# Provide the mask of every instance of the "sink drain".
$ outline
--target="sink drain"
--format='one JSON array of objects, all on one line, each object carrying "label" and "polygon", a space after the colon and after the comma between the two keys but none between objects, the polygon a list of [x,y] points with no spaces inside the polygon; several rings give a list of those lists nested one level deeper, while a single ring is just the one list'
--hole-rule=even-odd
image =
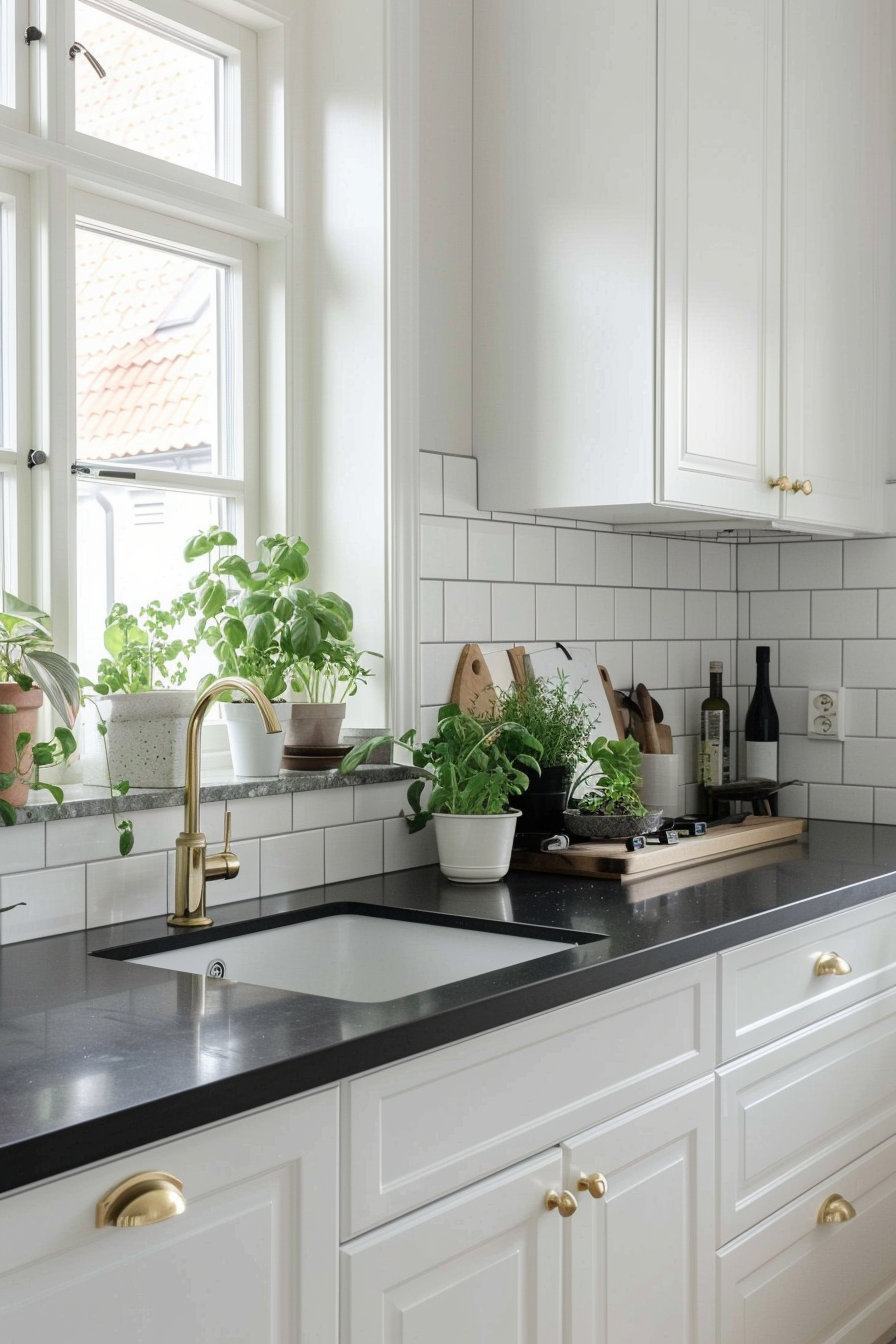
[{"label": "sink drain", "polygon": [[214,959],[209,964],[206,971],[206,976],[213,978],[225,978],[226,974],[226,969],[225,962],[220,959]]}]

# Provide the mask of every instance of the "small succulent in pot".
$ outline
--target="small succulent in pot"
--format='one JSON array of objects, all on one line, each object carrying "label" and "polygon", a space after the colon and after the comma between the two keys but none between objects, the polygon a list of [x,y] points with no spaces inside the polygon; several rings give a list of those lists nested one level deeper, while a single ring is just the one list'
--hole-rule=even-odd
[{"label": "small succulent in pot", "polygon": [[598,737],[586,749],[588,763],[580,773],[573,786],[573,795],[597,775],[597,780],[564,812],[564,823],[571,833],[590,838],[619,838],[647,832],[655,828],[661,820],[661,814],[649,813],[636,792],[640,779],[641,751],[633,737],[621,741]]}]

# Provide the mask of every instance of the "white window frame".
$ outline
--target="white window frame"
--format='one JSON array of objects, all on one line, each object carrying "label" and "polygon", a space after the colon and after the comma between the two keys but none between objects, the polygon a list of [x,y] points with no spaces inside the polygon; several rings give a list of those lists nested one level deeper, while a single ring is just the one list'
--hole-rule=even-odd
[{"label": "white window frame", "polygon": [[11,89],[13,97],[12,105],[0,101],[0,126],[5,125],[23,129],[27,128],[29,117],[28,71],[30,46],[25,42],[25,32],[30,23],[28,0],[0,0],[0,89],[5,83]]},{"label": "white window frame", "polygon": [[[76,65],[83,57],[65,60],[66,72],[63,126],[65,143],[114,164],[155,174],[175,185],[193,185],[245,204],[256,204],[258,195],[255,146],[257,135],[257,44],[255,32],[185,0],[144,0],[138,5],[126,0],[83,0],[89,4],[155,32],[169,40],[180,41],[224,59],[224,96],[218,108],[217,131],[225,156],[220,175],[211,176],[83,133],[76,130],[75,93]],[[77,39],[74,0],[65,0],[65,53]],[[145,19],[145,14],[158,18],[157,24]],[[102,62],[102,52],[93,53]]]},{"label": "white window frame", "polygon": [[[0,519],[0,537],[3,549],[3,572],[7,584],[13,591],[24,590],[30,585],[30,529],[23,525],[30,515],[31,498],[28,456],[31,440],[30,344],[31,340],[30,306],[27,300],[30,293],[30,193],[27,175],[0,167],[0,263],[6,279],[0,298],[0,375],[4,380],[6,395],[3,402],[3,433],[0,442],[0,469],[6,488],[4,517]],[[6,525],[10,516],[15,524],[11,530]]]}]

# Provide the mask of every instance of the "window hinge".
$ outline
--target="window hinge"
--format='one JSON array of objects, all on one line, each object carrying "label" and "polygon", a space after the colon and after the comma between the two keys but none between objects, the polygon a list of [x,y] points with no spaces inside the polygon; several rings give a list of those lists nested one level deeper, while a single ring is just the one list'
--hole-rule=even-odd
[{"label": "window hinge", "polygon": [[136,472],[132,470],[113,468],[102,468],[75,461],[71,467],[71,474],[74,475],[94,478],[136,480]]}]

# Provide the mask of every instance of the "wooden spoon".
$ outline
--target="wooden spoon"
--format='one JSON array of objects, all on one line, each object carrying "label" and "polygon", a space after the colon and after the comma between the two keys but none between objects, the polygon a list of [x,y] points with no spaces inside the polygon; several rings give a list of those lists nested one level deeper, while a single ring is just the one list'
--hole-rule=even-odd
[{"label": "wooden spoon", "polygon": [[639,683],[636,689],[636,697],[644,724],[644,735],[647,754],[662,754],[654,716],[653,703],[649,691],[643,683]]}]

